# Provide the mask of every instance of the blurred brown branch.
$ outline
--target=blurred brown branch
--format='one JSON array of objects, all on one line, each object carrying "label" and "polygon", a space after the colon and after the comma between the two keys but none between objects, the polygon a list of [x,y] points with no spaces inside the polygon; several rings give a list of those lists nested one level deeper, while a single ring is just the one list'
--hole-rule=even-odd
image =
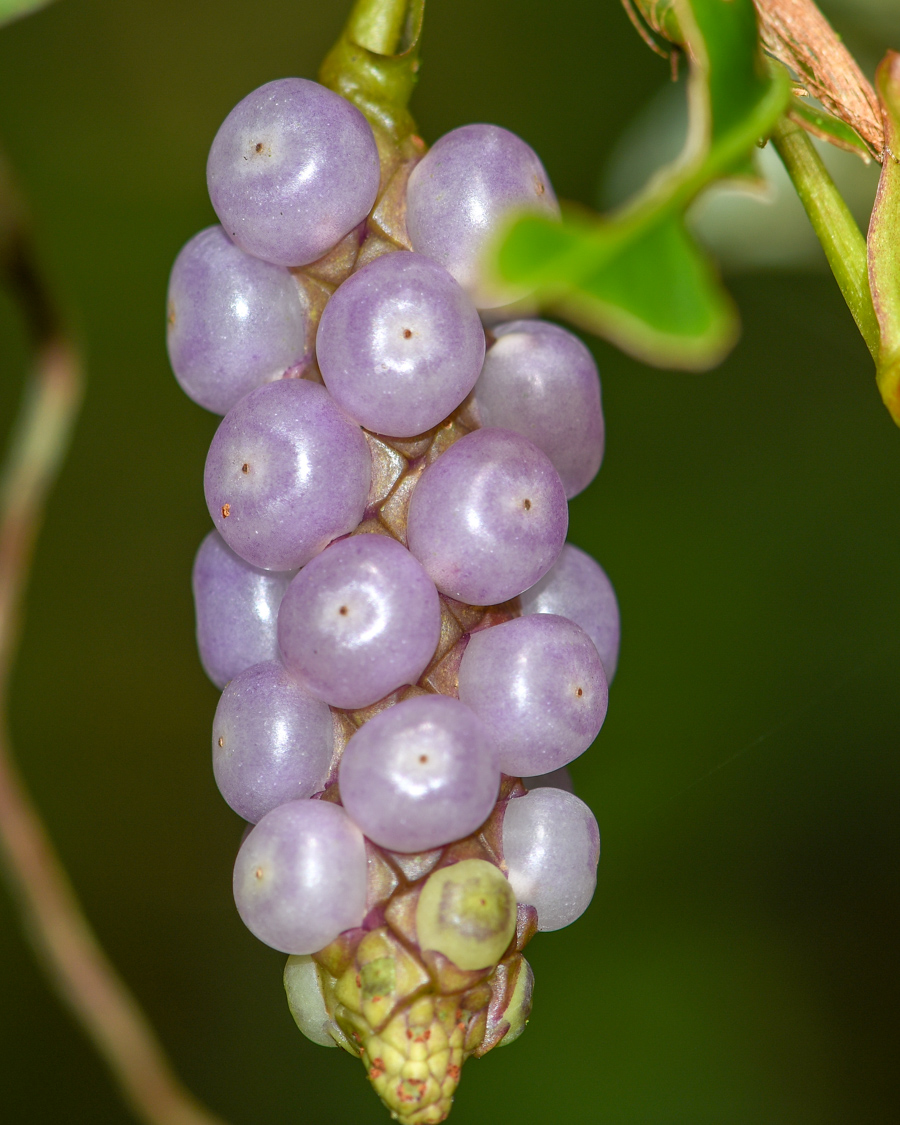
[{"label": "blurred brown branch", "polygon": [[177,1079],[146,1016],[107,958],[84,915],[71,884],[12,760],[7,717],[8,686],[20,628],[21,613],[30,565],[48,497],[68,447],[83,390],[82,363],[37,268],[22,207],[0,155],[0,279],[18,303],[33,339],[35,358],[0,480],[0,860],[34,950],[57,990],[109,1066],[137,1117],[151,1125],[222,1125],[221,1121],[200,1105]]},{"label": "blurred brown branch", "polygon": [[880,162],[884,147],[884,136],[878,100],[871,85],[850,53],[812,0],[754,0],[759,18],[761,39],[767,51],[794,72],[802,84],[831,113],[852,127],[868,145],[873,156]]}]

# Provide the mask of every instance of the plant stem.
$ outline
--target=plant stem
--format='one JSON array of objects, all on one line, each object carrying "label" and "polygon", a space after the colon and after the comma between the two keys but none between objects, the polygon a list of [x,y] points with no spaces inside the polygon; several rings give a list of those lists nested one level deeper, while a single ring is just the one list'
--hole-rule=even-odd
[{"label": "plant stem", "polygon": [[355,43],[374,53],[385,56],[393,56],[400,53],[404,48],[403,40],[412,9],[420,8],[422,4],[412,3],[408,0],[358,0],[347,21],[346,33]]},{"label": "plant stem", "polygon": [[867,240],[870,286],[881,332],[881,351],[877,372],[877,381],[882,398],[895,423],[900,427],[900,255],[897,250],[900,245],[900,52],[888,51],[876,72],[876,84],[882,108],[886,143],[878,189],[871,217]]},{"label": "plant stem", "polygon": [[105,955],[87,920],[12,759],[7,719],[7,696],[29,569],[46,502],[66,452],[82,395],[82,370],[78,352],[68,337],[34,260],[21,211],[0,157],[0,277],[19,304],[34,340],[35,360],[0,481],[0,862],[19,907],[25,932],[51,980],[112,1071],[136,1116],[149,1125],[223,1125],[199,1104],[176,1078],[144,1013]]},{"label": "plant stem", "polygon": [[418,76],[420,39],[425,0],[357,0],[337,42],[323,61],[319,75],[320,81],[353,103],[369,120],[376,132],[382,131],[395,146],[402,146],[416,128],[407,107]]},{"label": "plant stem", "polygon": [[806,132],[799,125],[783,117],[774,128],[771,139],[786,168],[818,238],[847,305],[872,356],[877,362],[880,348],[880,333],[869,286],[866,241]]}]

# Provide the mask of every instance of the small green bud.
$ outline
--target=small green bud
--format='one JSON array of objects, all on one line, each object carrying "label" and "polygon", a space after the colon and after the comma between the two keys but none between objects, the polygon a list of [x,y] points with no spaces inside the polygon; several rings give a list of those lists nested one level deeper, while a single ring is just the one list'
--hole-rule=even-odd
[{"label": "small green bud", "polygon": [[525,959],[522,957],[513,993],[504,1016],[509,1025],[509,1029],[497,1045],[501,1046],[508,1045],[521,1036],[525,1029],[531,1011],[534,980],[533,970]]},{"label": "small green bud", "polygon": [[317,965],[309,955],[295,955],[288,958],[284,971],[283,981],[291,1013],[300,1031],[308,1038],[319,1045],[332,1047],[337,1045],[330,1030],[333,1026],[326,1009]]}]

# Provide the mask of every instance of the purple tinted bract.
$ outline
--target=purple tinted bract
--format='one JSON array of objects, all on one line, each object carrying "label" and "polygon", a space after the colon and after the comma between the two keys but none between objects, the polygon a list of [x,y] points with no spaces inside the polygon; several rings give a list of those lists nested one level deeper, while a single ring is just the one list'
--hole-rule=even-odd
[{"label": "purple tinted bract", "polygon": [[214,138],[207,165],[207,181],[211,202],[227,234],[247,253],[282,266],[302,266],[320,258],[365,218],[374,203],[380,180],[379,158],[372,129],[358,109],[334,92],[307,79],[287,78],[270,82],[247,95],[228,115]]}]

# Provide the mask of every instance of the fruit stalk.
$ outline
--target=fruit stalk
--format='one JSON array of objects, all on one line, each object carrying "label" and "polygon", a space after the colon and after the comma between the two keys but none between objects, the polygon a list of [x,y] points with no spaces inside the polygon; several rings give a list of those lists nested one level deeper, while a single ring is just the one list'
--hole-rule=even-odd
[{"label": "fruit stalk", "polygon": [[339,39],[323,61],[319,75],[320,82],[357,106],[370,122],[378,134],[383,133],[396,145],[402,148],[408,137],[415,132],[415,123],[407,107],[418,77],[420,42],[424,11],[424,0],[357,0]]}]

